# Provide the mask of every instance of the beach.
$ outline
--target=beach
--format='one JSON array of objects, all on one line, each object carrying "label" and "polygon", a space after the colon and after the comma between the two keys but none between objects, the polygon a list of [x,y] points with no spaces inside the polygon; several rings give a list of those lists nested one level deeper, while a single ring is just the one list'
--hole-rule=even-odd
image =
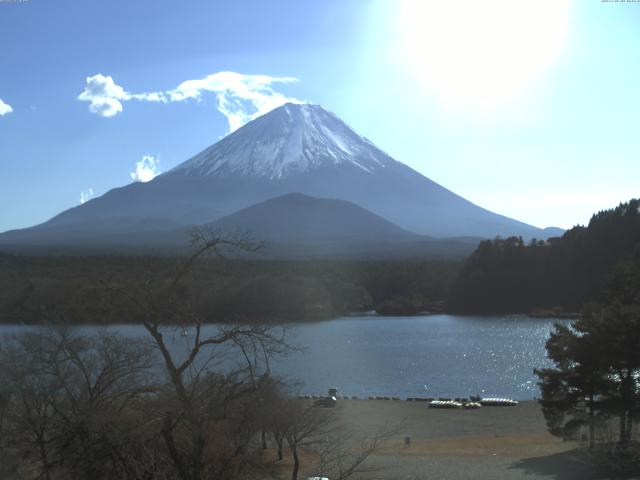
[{"label": "beach", "polygon": [[[358,478],[451,480],[456,479],[576,479],[607,478],[583,460],[580,443],[563,441],[549,434],[539,405],[532,401],[525,401],[514,407],[485,407],[475,410],[429,409],[426,402],[413,402],[401,400],[339,400],[335,409],[336,421],[342,425],[356,443],[364,444],[382,428],[402,425],[401,430],[390,438],[369,460],[369,465],[379,468],[372,477],[363,476]],[[313,463],[314,457],[311,453],[304,458],[308,464]],[[410,437],[410,446],[405,446],[405,437]],[[288,463],[287,452],[284,463]]]}]

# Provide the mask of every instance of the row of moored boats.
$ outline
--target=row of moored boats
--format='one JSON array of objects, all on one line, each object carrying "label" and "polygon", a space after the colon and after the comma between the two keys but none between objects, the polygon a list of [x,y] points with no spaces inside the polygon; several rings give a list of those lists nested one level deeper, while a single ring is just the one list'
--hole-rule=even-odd
[{"label": "row of moored boats", "polygon": [[475,401],[466,401],[466,399],[446,400],[432,400],[428,405],[429,408],[453,409],[477,409],[483,406],[518,406],[518,401],[506,398],[497,398],[491,397],[487,398],[478,399]]}]

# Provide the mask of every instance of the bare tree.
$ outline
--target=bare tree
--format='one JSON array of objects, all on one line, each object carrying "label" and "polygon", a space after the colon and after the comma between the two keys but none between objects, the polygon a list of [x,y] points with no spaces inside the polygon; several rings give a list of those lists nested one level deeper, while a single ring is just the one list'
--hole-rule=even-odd
[{"label": "bare tree", "polygon": [[279,378],[269,375],[261,379],[261,384],[256,396],[257,398],[256,406],[259,413],[259,420],[261,428],[261,443],[263,451],[268,448],[267,441],[267,436],[271,436],[276,444],[278,460],[283,460],[284,456],[284,444],[286,440],[285,435],[292,425],[295,417],[291,415],[292,412],[291,407],[299,408],[289,392],[295,390],[297,383],[286,382]]},{"label": "bare tree", "polygon": [[310,448],[318,444],[324,436],[329,435],[329,427],[332,416],[330,412],[323,408],[319,408],[297,399],[292,398],[281,406],[287,413],[287,421],[283,426],[284,436],[290,448],[294,463],[291,478],[297,480],[300,468],[300,450],[303,448]]},{"label": "bare tree", "polygon": [[332,429],[326,436],[319,451],[319,460],[314,469],[314,475],[321,477],[328,475],[337,480],[346,480],[350,478],[373,480],[377,477],[375,475],[383,470],[381,466],[371,465],[370,458],[392,438],[400,434],[404,428],[404,423],[396,425],[388,425],[378,430],[372,438],[362,443],[354,441],[350,435],[341,428]]},{"label": "bare tree", "polygon": [[144,380],[150,366],[149,351],[143,345],[106,334],[91,338],[70,334],[64,329],[43,329],[4,340],[0,351],[0,380],[7,392],[8,398],[6,409],[6,436],[11,449],[23,462],[25,471],[35,472],[35,478],[53,479],[55,472],[65,470],[64,478],[102,478],[110,470],[121,435],[117,431],[122,424],[117,417],[137,398],[149,390]]},{"label": "bare tree", "polygon": [[[255,425],[249,425],[245,400],[254,396],[268,377],[270,357],[290,349],[285,340],[285,330],[255,325],[233,325],[227,323],[209,327],[205,325],[185,284],[185,280],[200,260],[207,256],[222,259],[231,252],[256,252],[260,246],[241,235],[229,237],[215,231],[199,229],[193,231],[193,251],[180,262],[174,270],[162,278],[147,279],[134,287],[119,288],[119,292],[127,297],[160,354],[168,380],[165,396],[168,400],[159,413],[159,430],[169,458],[179,478],[183,480],[198,480],[207,475],[219,478],[233,478],[246,462],[239,462],[247,453],[247,445],[253,437]],[[168,325],[178,326],[185,340],[184,351],[176,353],[166,335]],[[225,322],[230,319],[214,319]]]},{"label": "bare tree", "polygon": [[264,431],[269,432],[275,441],[277,450],[278,460],[283,460],[284,457],[283,450],[286,434],[291,425],[291,420],[290,413],[287,408],[288,402],[285,395],[280,389],[276,387],[267,392],[262,404],[262,416],[264,424]]},{"label": "bare tree", "polygon": [[290,397],[286,385],[271,375],[270,358],[291,351],[285,329],[252,324],[229,323],[229,319],[207,319],[220,322],[208,326],[198,310],[198,298],[187,278],[208,255],[218,262],[231,252],[254,252],[259,247],[242,236],[230,237],[206,230],[194,231],[194,250],[165,275],[145,272],[137,282],[112,278],[106,285],[105,312],[126,312],[143,326],[149,337],[137,342],[101,332],[89,338],[64,329],[46,329],[12,338],[0,344],[0,383],[5,391],[0,409],[0,445],[8,445],[13,458],[21,458],[21,474],[25,479],[162,480],[238,479],[258,475],[265,478],[259,447],[266,447],[267,431],[273,435],[282,460],[285,441],[294,460],[292,479],[297,480],[300,473],[302,449],[312,449],[321,456],[318,472],[331,472],[331,478],[344,479],[373,471],[365,462],[384,440],[384,435],[376,436],[370,444],[358,446],[339,433],[330,411]]},{"label": "bare tree", "polygon": [[23,458],[26,469],[32,469],[41,478],[49,480],[57,460],[54,451],[55,428],[57,404],[61,393],[61,388],[51,377],[45,374],[43,366],[32,352],[38,348],[39,338],[31,336],[23,336],[4,343],[0,348],[0,362],[2,366],[0,382],[6,390],[9,400],[5,415],[7,440],[11,443],[11,449],[17,458]]}]

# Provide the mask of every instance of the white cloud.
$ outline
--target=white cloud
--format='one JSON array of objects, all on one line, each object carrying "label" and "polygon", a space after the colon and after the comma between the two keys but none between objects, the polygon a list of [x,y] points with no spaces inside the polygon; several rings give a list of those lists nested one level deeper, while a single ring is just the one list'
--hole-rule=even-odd
[{"label": "white cloud", "polygon": [[201,100],[204,94],[211,93],[216,96],[218,110],[226,116],[229,124],[229,132],[232,132],[251,120],[289,102],[302,104],[301,100],[279,93],[272,88],[273,84],[285,84],[297,81],[294,77],[274,77],[266,75],[248,75],[235,72],[225,71],[211,74],[203,78],[184,81],[174,89],[163,92],[130,93],[115,83],[111,77],[100,74],[87,78],[87,84],[84,91],[78,96],[79,100],[91,102],[89,107],[92,112],[109,118],[123,111],[123,101],[134,100],[166,103],[184,101],[192,99]]},{"label": "white cloud", "polygon": [[203,93],[210,92],[215,94],[218,102],[218,110],[227,117],[229,124],[229,131],[233,132],[251,120],[289,102],[296,103],[302,103],[299,99],[286,96],[276,91],[271,87],[275,83],[291,83],[298,80],[292,77],[273,77],[265,75],[248,75],[227,71],[213,74],[201,79],[184,81],[175,89],[167,92],[170,101],[183,101],[189,99],[200,99]]},{"label": "white cloud", "polygon": [[123,108],[121,101],[128,99],[128,95],[122,87],[116,84],[110,76],[106,76],[98,74],[91,77],[87,77],[85,89],[77,98],[82,101],[86,101],[90,102],[89,107],[90,111],[104,117],[112,117],[121,112]]},{"label": "white cloud", "polygon": [[135,170],[129,174],[134,181],[141,182],[147,182],[151,180],[161,173],[159,169],[159,159],[156,158],[150,155],[144,155],[140,161],[136,162]]},{"label": "white cloud", "polygon": [[132,94],[128,92],[122,87],[114,82],[111,76],[105,76],[100,73],[91,77],[87,77],[84,91],[78,96],[78,100],[90,102],[89,109],[92,112],[104,117],[112,117],[123,111],[123,106],[122,102],[134,99],[143,101],[162,102],[166,102],[166,98],[162,92],[152,92],[137,94]]},{"label": "white cloud", "polygon": [[13,108],[10,105],[6,103],[1,99],[0,100],[0,116],[3,116],[9,113],[13,112]]},{"label": "white cloud", "polygon": [[90,199],[94,197],[94,192],[91,187],[89,189],[80,193],[80,201],[79,199],[80,204],[83,204],[90,200]]}]

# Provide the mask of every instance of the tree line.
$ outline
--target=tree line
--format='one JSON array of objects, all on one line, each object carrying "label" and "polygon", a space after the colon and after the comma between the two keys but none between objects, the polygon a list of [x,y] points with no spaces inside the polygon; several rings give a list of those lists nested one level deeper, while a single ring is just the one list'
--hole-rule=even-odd
[{"label": "tree line", "polygon": [[[412,314],[423,311],[441,309],[450,284],[457,274],[460,262],[418,261],[262,261],[221,258],[205,258],[195,265],[191,274],[181,285],[183,294],[190,296],[204,319],[209,322],[288,322],[332,317],[358,312],[377,311],[384,314]],[[40,323],[65,321],[69,324],[92,324],[137,322],[130,305],[122,301],[122,296],[114,295],[113,285],[158,281],[181,262],[177,257],[79,256],[38,256],[0,255],[0,323]]]},{"label": "tree line", "polygon": [[546,313],[579,312],[587,302],[601,300],[601,294],[616,263],[640,244],[640,199],[623,203],[615,208],[594,214],[587,227],[578,226],[569,230],[561,237],[544,241],[532,239],[529,243],[518,237],[483,241],[463,265],[457,278],[452,282],[447,301],[447,309],[453,312],[466,313]]}]

